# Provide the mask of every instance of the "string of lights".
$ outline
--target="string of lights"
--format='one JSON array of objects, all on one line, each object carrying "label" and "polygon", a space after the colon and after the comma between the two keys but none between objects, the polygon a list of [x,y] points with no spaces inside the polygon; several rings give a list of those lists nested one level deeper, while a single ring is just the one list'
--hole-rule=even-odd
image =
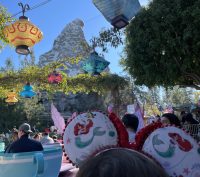
[{"label": "string of lights", "polygon": [[[31,7],[26,11],[30,11],[37,8],[42,6],[52,1],[53,0],[46,0],[42,2],[37,4],[32,7]],[[21,13],[23,12],[21,11],[18,12],[11,16],[12,18],[16,16]]]}]

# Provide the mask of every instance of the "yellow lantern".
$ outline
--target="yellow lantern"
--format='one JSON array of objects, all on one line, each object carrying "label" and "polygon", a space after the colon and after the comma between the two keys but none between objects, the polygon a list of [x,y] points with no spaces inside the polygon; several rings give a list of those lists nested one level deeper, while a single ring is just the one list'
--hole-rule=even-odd
[{"label": "yellow lantern", "polygon": [[26,55],[30,53],[29,47],[32,47],[42,39],[43,35],[39,28],[33,24],[29,21],[28,17],[24,16],[25,11],[30,9],[30,6],[29,8],[28,4],[23,5],[22,3],[18,3],[20,4],[18,5],[22,7],[23,16],[19,17],[19,20],[5,27],[3,31],[6,38],[8,39],[9,43],[10,43],[16,47],[16,52],[20,54]]},{"label": "yellow lantern", "polygon": [[12,91],[8,93],[7,96],[8,98],[4,101],[7,102],[9,104],[14,104],[19,101],[18,100],[16,97],[16,93]]}]

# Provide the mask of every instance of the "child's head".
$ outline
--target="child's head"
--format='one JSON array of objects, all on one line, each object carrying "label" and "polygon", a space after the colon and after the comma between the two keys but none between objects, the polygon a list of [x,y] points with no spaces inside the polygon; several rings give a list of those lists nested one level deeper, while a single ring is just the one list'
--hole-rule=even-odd
[{"label": "child's head", "polygon": [[185,122],[189,124],[198,124],[199,122],[193,118],[193,117],[192,113],[188,113],[184,115],[182,119],[182,122],[185,123]]},{"label": "child's head", "polygon": [[114,149],[107,150],[102,152],[96,156],[86,161],[81,165],[77,174],[76,177],[168,177],[168,176],[163,169],[152,160],[140,153],[135,151],[123,148],[112,148]]},{"label": "child's head", "polygon": [[180,127],[181,125],[180,121],[176,115],[172,113],[166,113],[164,114],[163,114],[161,118],[161,122],[165,124],[169,124],[173,125],[178,126]]},{"label": "child's head", "polygon": [[137,116],[133,114],[125,114],[122,119],[122,121],[127,128],[130,128],[136,132],[138,127],[139,121]]}]

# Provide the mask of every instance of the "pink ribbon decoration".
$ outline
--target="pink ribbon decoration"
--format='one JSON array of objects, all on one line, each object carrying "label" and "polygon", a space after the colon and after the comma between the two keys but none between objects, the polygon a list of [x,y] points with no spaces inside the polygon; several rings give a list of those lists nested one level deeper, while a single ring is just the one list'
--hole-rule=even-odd
[{"label": "pink ribbon decoration", "polygon": [[51,116],[55,126],[57,128],[57,132],[58,134],[62,134],[64,131],[65,127],[65,123],[64,119],[58,111],[56,107],[55,107],[53,103],[51,105]]},{"label": "pink ribbon decoration", "polygon": [[144,127],[144,126],[143,111],[142,111],[140,106],[138,102],[137,102],[135,106],[135,110],[134,114],[138,117],[139,122],[137,132],[142,128]]},{"label": "pink ribbon decoration", "polygon": [[113,111],[113,106],[114,105],[110,104],[107,109],[107,110],[110,115]]}]

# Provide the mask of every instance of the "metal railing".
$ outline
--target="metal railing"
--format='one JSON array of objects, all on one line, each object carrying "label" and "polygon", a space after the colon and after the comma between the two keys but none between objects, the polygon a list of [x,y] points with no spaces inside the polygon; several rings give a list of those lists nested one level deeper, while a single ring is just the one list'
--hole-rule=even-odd
[{"label": "metal railing", "polygon": [[200,124],[186,124],[188,125],[183,125],[183,127],[186,131],[190,133],[192,137],[193,136],[199,143],[200,139]]}]

